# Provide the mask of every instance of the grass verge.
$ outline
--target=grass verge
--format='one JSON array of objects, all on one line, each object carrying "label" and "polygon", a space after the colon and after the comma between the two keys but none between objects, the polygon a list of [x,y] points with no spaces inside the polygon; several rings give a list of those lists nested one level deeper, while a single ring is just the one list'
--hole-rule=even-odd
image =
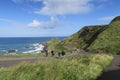
[{"label": "grass verge", "polygon": [[101,71],[109,65],[113,57],[111,55],[103,54],[92,54],[90,55],[82,55],[74,57],[69,57],[62,59],[53,59],[46,61],[36,63],[32,64],[25,63],[18,66],[16,66],[9,68],[1,68],[0,71],[0,80],[94,80],[98,77],[97,76],[101,74]]}]

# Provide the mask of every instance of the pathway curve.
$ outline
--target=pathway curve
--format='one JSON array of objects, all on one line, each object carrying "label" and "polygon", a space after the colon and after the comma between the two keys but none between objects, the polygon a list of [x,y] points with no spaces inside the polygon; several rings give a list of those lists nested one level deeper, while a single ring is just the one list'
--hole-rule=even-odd
[{"label": "pathway curve", "polygon": [[115,57],[114,55],[114,58],[110,65],[106,68],[103,72],[96,80],[120,80],[120,55],[116,55]]}]

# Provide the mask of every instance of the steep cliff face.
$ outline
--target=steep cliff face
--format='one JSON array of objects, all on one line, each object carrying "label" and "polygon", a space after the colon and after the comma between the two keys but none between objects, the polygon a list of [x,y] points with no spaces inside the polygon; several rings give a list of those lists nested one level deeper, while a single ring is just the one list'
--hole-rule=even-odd
[{"label": "steep cliff face", "polygon": [[88,49],[88,50],[98,52],[105,52],[109,53],[120,54],[120,16],[119,16],[115,18],[114,18],[109,25],[108,29],[107,29],[100,34],[96,39],[90,46]]},{"label": "steep cliff face", "polygon": [[109,23],[111,24],[107,25],[103,25],[91,26],[86,26],[81,29],[81,30],[67,38],[60,43],[66,47],[66,48],[70,49],[77,48],[86,50],[94,52],[103,52],[119,54],[120,52],[120,16],[119,16],[115,18]]}]

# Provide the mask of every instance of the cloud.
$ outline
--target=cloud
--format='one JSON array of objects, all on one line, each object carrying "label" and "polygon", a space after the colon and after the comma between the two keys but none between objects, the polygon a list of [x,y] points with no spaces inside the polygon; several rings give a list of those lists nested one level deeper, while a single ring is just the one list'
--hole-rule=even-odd
[{"label": "cloud", "polygon": [[[54,16],[61,15],[74,14],[85,13],[90,11],[97,7],[103,5],[101,4],[108,2],[106,1],[111,1],[109,0],[97,0],[99,1],[93,0],[11,0],[15,3],[21,3],[25,4],[26,2],[31,5],[28,6],[32,6],[36,8],[33,10],[30,10],[33,12],[37,14],[49,15],[51,16],[56,15]],[[34,3],[36,3],[36,5],[41,5],[43,6],[38,6],[36,7],[35,4],[31,4]],[[96,4],[97,2],[97,6]]]},{"label": "cloud", "polygon": [[37,28],[38,27],[48,29],[52,29],[56,27],[57,25],[57,18],[53,16],[52,16],[50,20],[46,22],[35,20],[34,20],[30,23],[28,25],[29,27],[33,27]]},{"label": "cloud", "polygon": [[[90,2],[92,1],[90,0],[42,0],[42,1],[44,5],[43,7],[38,10],[37,10],[34,12],[38,14],[51,15],[60,15],[71,14],[75,14],[87,12],[91,11],[93,6]],[[37,0],[33,0],[35,1]]]},{"label": "cloud", "polygon": [[42,25],[42,23],[36,20],[33,20],[33,22],[28,24],[29,27],[38,27]]},{"label": "cloud", "polygon": [[12,24],[13,26],[22,27],[20,26],[25,27],[27,27],[25,26],[37,28],[39,27],[45,29],[51,29],[55,28],[58,24],[58,19],[54,16],[52,16],[49,21],[44,22],[42,21],[34,20],[30,23],[28,24],[24,24],[16,22],[16,21],[4,18],[0,18],[0,22],[4,22]]},{"label": "cloud", "polygon": [[107,21],[111,20],[117,16],[106,16],[104,17],[98,18],[98,20]]}]

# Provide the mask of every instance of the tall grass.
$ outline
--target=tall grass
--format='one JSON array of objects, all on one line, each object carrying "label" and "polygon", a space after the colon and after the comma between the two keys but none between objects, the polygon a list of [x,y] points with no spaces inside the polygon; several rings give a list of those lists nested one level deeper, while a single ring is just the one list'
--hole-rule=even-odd
[{"label": "tall grass", "polygon": [[109,65],[112,59],[112,56],[104,54],[97,54],[93,55],[83,55],[75,57],[70,57],[62,59],[53,59],[42,62],[40,62],[33,64],[29,64],[25,63],[18,66],[12,67],[7,69],[1,68],[0,71],[0,80],[95,80],[98,75],[100,75],[101,71],[108,65]]}]

